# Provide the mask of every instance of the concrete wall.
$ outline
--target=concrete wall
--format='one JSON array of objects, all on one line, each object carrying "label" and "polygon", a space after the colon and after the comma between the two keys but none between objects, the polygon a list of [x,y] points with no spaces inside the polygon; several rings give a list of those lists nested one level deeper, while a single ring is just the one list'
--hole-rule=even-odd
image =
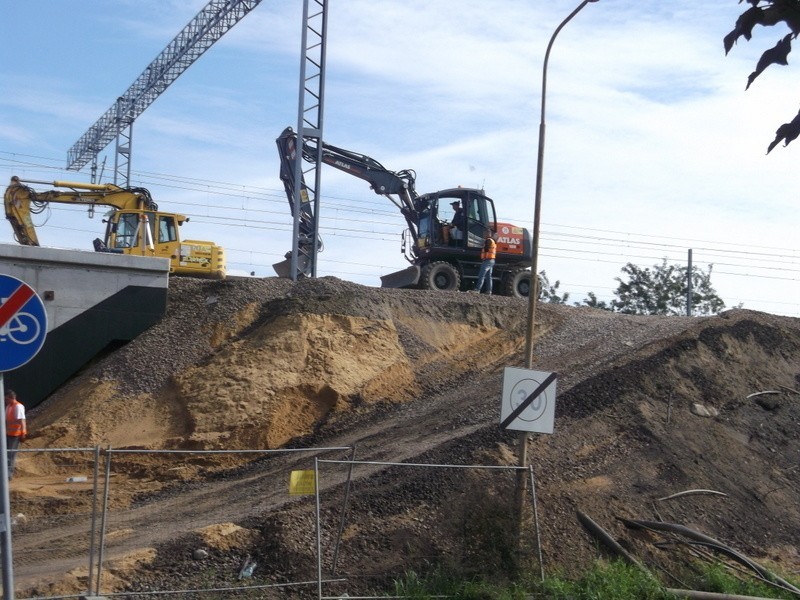
[{"label": "concrete wall", "polygon": [[105,349],[110,349],[132,339],[162,318],[166,310],[169,264],[169,259],[61,249],[0,244],[0,273],[18,278],[32,287],[43,300],[48,320],[48,334],[43,347],[31,361],[19,368],[4,374],[5,387],[14,389],[27,407],[34,407]]}]

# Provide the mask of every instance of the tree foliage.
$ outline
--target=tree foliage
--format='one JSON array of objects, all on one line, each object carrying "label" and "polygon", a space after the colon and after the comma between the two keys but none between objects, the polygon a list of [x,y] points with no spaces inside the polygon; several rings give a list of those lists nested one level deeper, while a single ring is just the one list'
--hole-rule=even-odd
[{"label": "tree foliage", "polygon": [[[622,268],[622,272],[628,276],[628,281],[616,277],[619,286],[614,292],[617,297],[611,304],[614,311],[628,314],[679,315],[686,314],[686,307],[688,287],[687,281],[688,267],[671,265],[664,259],[661,265],[654,265],[652,269],[645,268],[629,263]],[[692,315],[717,314],[726,306],[711,285],[711,274],[713,266],[709,265],[707,273],[696,267],[692,268],[691,280],[692,284]]]},{"label": "tree foliage", "polygon": [[[628,314],[655,315],[685,315],[688,290],[688,267],[671,265],[664,258],[663,263],[652,268],[642,268],[630,262],[620,270],[628,276],[626,282],[621,278],[615,278],[619,285],[614,292],[616,298],[609,303],[598,301],[596,296],[592,291],[582,303],[575,303],[576,306],[588,306]],[[711,276],[713,265],[709,265],[707,273],[697,267],[692,266],[692,315],[716,314],[725,308],[725,304],[717,294],[711,283]]]},{"label": "tree foliage", "polygon": [[[791,42],[800,34],[800,0],[739,0],[740,3],[745,2],[751,6],[738,17],[734,29],[723,38],[726,56],[741,36],[748,41],[752,38],[752,32],[757,25],[765,27],[775,25],[782,22],[786,24],[790,31],[777,42],[775,46],[765,51],[760,58],[755,69],[748,77],[747,89],[764,70],[773,64],[788,65],[788,56],[791,51]],[[776,131],[776,138],[768,145],[767,154],[783,140],[785,147],[800,135],[800,111],[792,120],[780,126]]]},{"label": "tree foliage", "polygon": [[588,292],[588,298],[583,299],[582,303],[575,303],[575,306],[587,306],[591,308],[596,308],[606,310],[613,310],[612,306],[604,301],[599,301],[596,296],[595,292]]},{"label": "tree foliage", "polygon": [[540,287],[539,294],[539,301],[554,304],[566,304],[569,298],[569,292],[559,293],[560,280],[556,280],[552,285],[543,269],[539,274]]}]

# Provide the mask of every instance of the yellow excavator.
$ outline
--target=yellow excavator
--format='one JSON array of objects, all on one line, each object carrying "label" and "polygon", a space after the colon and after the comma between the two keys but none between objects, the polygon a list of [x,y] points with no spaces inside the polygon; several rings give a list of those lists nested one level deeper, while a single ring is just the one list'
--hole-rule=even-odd
[{"label": "yellow excavator", "polygon": [[[177,275],[224,280],[226,273],[224,249],[210,241],[180,240],[179,227],[190,219],[183,215],[159,211],[148,190],[144,188],[121,188],[113,184],[96,184],[55,181],[22,180],[14,175],[4,194],[5,213],[13,228],[15,239],[22,245],[40,246],[31,215],[41,213],[51,203],[88,205],[91,217],[96,206],[108,206],[113,208],[104,221],[107,223],[105,239],[94,239],[94,249],[99,252],[164,257],[170,259],[170,273]],[[37,192],[26,184],[46,184],[58,189]]]}]

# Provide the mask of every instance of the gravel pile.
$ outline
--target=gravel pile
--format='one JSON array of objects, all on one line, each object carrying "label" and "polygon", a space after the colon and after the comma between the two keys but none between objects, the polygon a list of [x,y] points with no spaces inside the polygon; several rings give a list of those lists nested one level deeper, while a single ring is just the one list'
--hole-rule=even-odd
[{"label": "gravel pile", "polygon": [[[167,312],[163,320],[120,349],[102,359],[82,373],[81,377],[115,381],[123,394],[156,393],[164,387],[172,376],[189,366],[200,364],[227,342],[237,339],[266,319],[293,313],[334,314],[390,320],[396,312],[443,320],[465,319],[469,322],[519,327],[520,310],[525,308],[521,300],[496,296],[488,299],[468,294],[370,288],[331,277],[293,281],[277,278],[236,278],[223,281],[212,281],[177,277],[170,280]],[[426,344],[405,331],[409,354],[414,355]],[[38,407],[39,413],[59,398],[60,392],[56,392],[52,398]]]}]

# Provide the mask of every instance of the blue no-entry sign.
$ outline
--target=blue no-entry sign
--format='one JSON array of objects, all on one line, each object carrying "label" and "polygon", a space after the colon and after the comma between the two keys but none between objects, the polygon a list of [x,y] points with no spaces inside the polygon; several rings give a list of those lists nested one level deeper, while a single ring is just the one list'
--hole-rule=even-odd
[{"label": "blue no-entry sign", "polygon": [[31,360],[39,351],[44,343],[47,332],[47,317],[43,301],[28,284],[12,276],[0,275],[0,373],[18,368]]}]

